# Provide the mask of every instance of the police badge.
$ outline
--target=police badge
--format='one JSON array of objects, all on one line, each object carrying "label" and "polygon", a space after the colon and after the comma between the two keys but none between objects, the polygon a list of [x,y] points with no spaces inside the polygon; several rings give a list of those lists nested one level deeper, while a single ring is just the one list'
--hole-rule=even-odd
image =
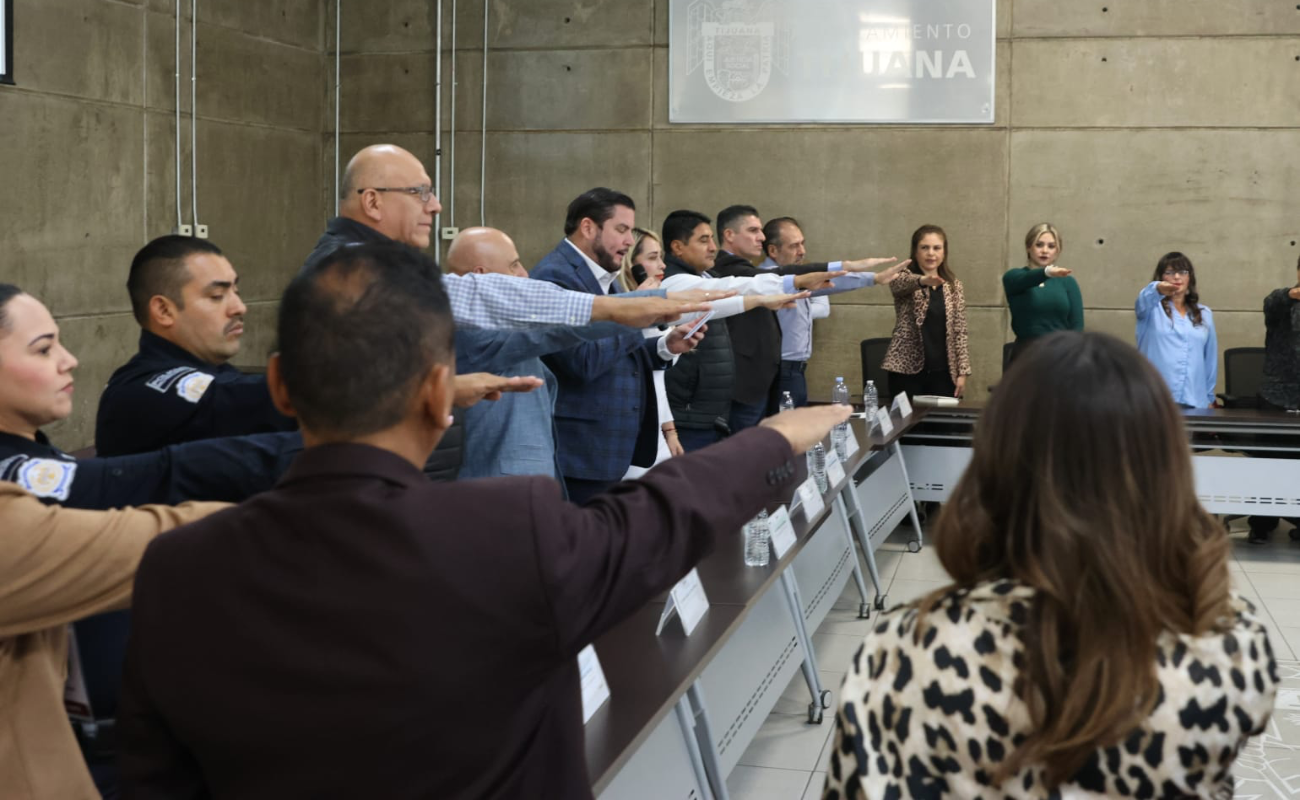
[{"label": "police badge", "polygon": [[179,396],[191,403],[198,403],[214,379],[211,374],[195,371],[183,377],[176,385],[176,391]]},{"label": "police badge", "polygon": [[68,500],[78,464],[74,461],[61,461],[52,459],[30,458],[20,462],[17,466],[14,482],[37,497],[54,499],[62,502]]},{"label": "police badge", "polygon": [[715,95],[730,102],[745,102],[759,95],[768,86],[774,66],[783,73],[788,72],[790,52],[789,33],[775,22],[772,0],[720,0],[700,0],[691,5],[688,11],[689,28],[688,61],[690,73],[702,66],[706,83]]}]

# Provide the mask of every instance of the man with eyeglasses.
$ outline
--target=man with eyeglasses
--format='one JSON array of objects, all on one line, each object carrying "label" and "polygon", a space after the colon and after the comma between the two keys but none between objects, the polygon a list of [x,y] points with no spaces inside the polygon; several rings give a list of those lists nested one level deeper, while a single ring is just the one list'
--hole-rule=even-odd
[{"label": "man with eyeglasses", "polygon": [[[568,291],[542,281],[521,281],[497,274],[443,275],[457,328],[525,329],[551,325],[582,325],[598,321],[612,321],[637,328],[673,321],[685,314],[704,309],[700,302],[720,298],[722,294],[707,298],[703,292],[647,292],[632,298],[595,297],[585,292]],[[302,268],[308,271],[342,246],[396,241],[422,250],[430,246],[434,215],[442,210],[431,181],[420,159],[396,145],[380,144],[364,148],[349,161],[341,183],[339,216],[332,219]]]}]

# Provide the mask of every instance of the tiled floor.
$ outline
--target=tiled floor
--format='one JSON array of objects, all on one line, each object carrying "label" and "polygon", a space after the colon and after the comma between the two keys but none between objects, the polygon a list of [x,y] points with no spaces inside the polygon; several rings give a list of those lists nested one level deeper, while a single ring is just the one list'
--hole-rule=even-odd
[{"label": "tiled floor", "polygon": [[[1269,731],[1249,743],[1233,770],[1237,781],[1236,799],[1300,798],[1300,544],[1289,540],[1285,521],[1266,547],[1246,544],[1244,528],[1234,528],[1232,571],[1235,588],[1264,613],[1283,678]],[[808,691],[801,675],[797,674],[726,782],[732,800],[810,800],[820,797],[830,753],[833,716],[829,711],[822,725],[807,724]],[[870,623],[857,618],[858,594],[851,580],[837,603],[813,637],[823,684],[837,693],[851,657]],[[945,584],[945,573],[930,548],[915,554],[906,552],[900,530],[876,555],[890,606],[911,600]]]}]

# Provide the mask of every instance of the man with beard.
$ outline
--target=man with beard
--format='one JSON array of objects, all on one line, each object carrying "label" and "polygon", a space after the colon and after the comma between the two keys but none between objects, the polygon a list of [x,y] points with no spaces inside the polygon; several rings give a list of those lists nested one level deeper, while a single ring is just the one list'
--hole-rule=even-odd
[{"label": "man with beard", "polygon": [[[656,455],[659,432],[651,372],[668,367],[674,356],[689,351],[700,337],[684,338],[685,326],[660,337],[646,339],[638,330],[584,344],[542,359],[559,380],[555,411],[560,467],[570,500],[580,504],[622,479],[630,465],[651,466]],[[616,278],[623,258],[633,244],[635,205],[629,196],[601,186],[583,193],[568,206],[563,241],[532,270],[532,277],[575,291],[601,296],[620,293]]]}]

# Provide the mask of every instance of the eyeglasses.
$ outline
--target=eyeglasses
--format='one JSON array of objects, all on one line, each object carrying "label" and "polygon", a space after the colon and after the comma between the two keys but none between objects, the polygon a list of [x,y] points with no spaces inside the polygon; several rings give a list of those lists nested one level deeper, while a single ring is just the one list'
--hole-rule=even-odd
[{"label": "eyeglasses", "polygon": [[356,193],[361,194],[368,190],[372,190],[378,192],[391,192],[402,193],[418,197],[421,203],[428,203],[435,193],[433,187],[429,185],[409,187],[370,187],[358,189]]},{"label": "eyeglasses", "polygon": [[1162,273],[1162,277],[1169,278],[1177,276],[1180,277],[1187,277],[1190,275],[1190,271],[1185,269],[1167,269]]}]

